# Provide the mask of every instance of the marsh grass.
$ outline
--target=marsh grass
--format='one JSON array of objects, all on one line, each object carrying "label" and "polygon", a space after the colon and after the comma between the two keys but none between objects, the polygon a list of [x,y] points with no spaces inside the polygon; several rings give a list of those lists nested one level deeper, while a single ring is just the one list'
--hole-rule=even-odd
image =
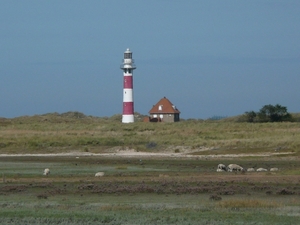
[{"label": "marsh grass", "polygon": [[[299,220],[299,182],[296,176],[267,174],[247,175],[229,173],[221,174],[215,172],[218,160],[199,160],[189,159],[181,160],[173,158],[167,159],[145,159],[142,166],[139,159],[125,158],[82,157],[78,158],[70,157],[0,157],[0,171],[8,174],[7,183],[0,183],[0,212],[1,224],[145,224],[184,224],[219,224],[223,225],[236,224],[264,224],[269,225],[296,224]],[[263,160],[237,159],[238,163],[248,166],[255,164],[272,166],[277,165],[285,172],[299,168],[298,160],[267,161]],[[223,197],[221,201],[210,201],[209,195],[217,193]],[[41,175],[45,166],[50,167],[52,173],[47,177]],[[99,179],[93,176],[96,171],[105,171],[105,175]],[[224,163],[229,163],[231,159],[225,159]],[[270,190],[273,194],[265,194]]]},{"label": "marsh grass", "polygon": [[[98,202],[93,204],[85,203],[77,203],[74,201],[72,205],[61,201],[55,203],[51,199],[39,199],[37,203],[28,202],[26,203],[9,203],[5,205],[0,205],[1,209],[0,215],[2,224],[61,224],[65,225],[74,224],[139,224],[143,225],[150,224],[164,225],[169,224],[184,224],[182,225],[211,224],[225,225],[234,224],[263,224],[267,225],[296,224],[299,218],[294,212],[298,208],[290,207],[279,208],[265,207],[230,208],[220,207],[216,207],[205,202],[201,204],[194,205],[189,202],[190,197],[184,198],[179,198],[181,202],[176,201],[176,196],[160,197],[155,196],[149,201],[150,198],[145,198],[140,195],[141,199],[135,203],[131,202],[130,198],[135,198],[135,196],[123,197],[111,197],[120,203],[107,203],[105,195]],[[285,212],[294,213],[292,217],[283,213],[282,208]],[[160,203],[166,198],[167,203]],[[196,200],[200,200],[197,196]]]},{"label": "marsh grass", "polygon": [[221,201],[216,204],[217,207],[226,208],[276,208],[281,206],[280,204],[274,201],[265,200],[255,199],[235,199],[233,200],[229,200]]},{"label": "marsh grass", "polygon": [[117,166],[116,169],[119,170],[127,170],[129,168],[127,166],[121,165],[119,166]]}]

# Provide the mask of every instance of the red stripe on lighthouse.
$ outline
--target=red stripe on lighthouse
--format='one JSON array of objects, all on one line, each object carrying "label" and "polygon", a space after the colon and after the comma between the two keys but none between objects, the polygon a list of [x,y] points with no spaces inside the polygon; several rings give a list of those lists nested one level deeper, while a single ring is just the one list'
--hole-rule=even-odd
[{"label": "red stripe on lighthouse", "polygon": [[134,77],[130,76],[124,76],[124,85],[123,83],[124,88],[131,89],[133,89],[133,79],[132,78]]},{"label": "red stripe on lighthouse", "polygon": [[133,102],[123,102],[123,115],[133,115],[134,113],[134,106]]}]

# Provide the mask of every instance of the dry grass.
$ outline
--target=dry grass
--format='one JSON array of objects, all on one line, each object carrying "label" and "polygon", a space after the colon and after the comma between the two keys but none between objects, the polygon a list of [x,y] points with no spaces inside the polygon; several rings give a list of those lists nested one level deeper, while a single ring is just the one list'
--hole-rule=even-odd
[{"label": "dry grass", "polygon": [[23,117],[2,121],[0,124],[0,146],[1,152],[6,153],[21,152],[19,153],[46,152],[57,152],[73,150],[96,152],[101,152],[113,147],[128,148],[134,149],[140,151],[163,151],[172,146],[180,152],[183,150],[175,146],[184,146],[196,151],[206,149],[212,149],[246,153],[254,151],[293,151],[299,154],[300,144],[300,130],[299,123],[240,123],[228,121],[199,121],[193,120],[183,121],[176,123],[148,123],[138,122],[131,124],[123,124],[113,119],[88,117],[71,118],[52,115],[43,115],[45,116]]}]

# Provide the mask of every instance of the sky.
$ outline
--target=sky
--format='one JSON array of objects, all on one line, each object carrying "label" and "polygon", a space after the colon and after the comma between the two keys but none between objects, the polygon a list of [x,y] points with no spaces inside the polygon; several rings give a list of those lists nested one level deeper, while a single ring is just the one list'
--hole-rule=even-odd
[{"label": "sky", "polygon": [[252,110],[257,111],[267,104],[279,104],[287,107],[289,112],[300,112],[300,0],[294,0],[162,0],[143,1],[137,0],[25,0],[0,0],[0,117],[10,118],[27,115],[35,115],[56,112],[78,111],[87,115],[103,117],[122,113],[123,91],[123,73],[120,69],[124,52],[128,47],[133,53],[133,58],[137,67],[133,74],[134,84],[134,111],[147,115],[149,111],[161,98],[166,97],[181,111],[181,118],[187,119],[191,118],[206,119],[215,116],[236,116]]}]

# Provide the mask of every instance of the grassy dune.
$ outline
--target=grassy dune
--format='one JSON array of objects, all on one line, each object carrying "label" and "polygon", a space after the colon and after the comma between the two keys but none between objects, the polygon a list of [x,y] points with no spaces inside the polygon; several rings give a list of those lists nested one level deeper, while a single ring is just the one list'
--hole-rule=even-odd
[{"label": "grassy dune", "polygon": [[54,114],[29,117],[22,117],[11,119],[0,119],[0,149],[1,153],[34,153],[71,151],[102,152],[110,148],[117,147],[124,148],[132,148],[139,151],[161,151],[172,148],[173,150],[181,151],[175,146],[183,146],[195,150],[202,150],[206,148],[229,152],[231,151],[237,153],[261,152],[278,150],[283,151],[291,151],[299,154],[300,144],[300,123],[244,123],[228,121],[228,119],[223,121],[207,121],[189,120],[176,123],[150,123],[138,122],[131,124],[123,124],[119,122],[119,117],[105,118],[100,118],[81,116],[66,117]]}]

